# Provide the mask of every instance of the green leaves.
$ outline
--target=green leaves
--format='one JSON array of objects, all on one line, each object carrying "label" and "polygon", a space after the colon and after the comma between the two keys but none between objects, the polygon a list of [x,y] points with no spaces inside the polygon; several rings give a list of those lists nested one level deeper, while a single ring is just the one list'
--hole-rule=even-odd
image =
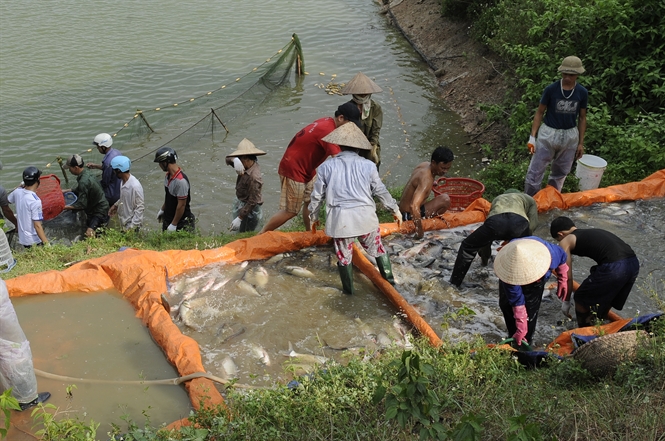
[{"label": "green leaves", "polygon": [[0,396],[0,408],[4,415],[4,427],[0,428],[0,439],[4,439],[7,435],[10,425],[10,410],[21,410],[18,401],[11,395],[12,389],[11,388],[4,391]]}]

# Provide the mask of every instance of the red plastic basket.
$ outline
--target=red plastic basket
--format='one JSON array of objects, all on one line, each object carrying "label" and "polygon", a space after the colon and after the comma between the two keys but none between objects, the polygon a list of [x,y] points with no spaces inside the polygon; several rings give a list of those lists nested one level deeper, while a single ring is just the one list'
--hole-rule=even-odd
[{"label": "red plastic basket", "polygon": [[450,197],[451,203],[450,211],[462,211],[474,200],[481,197],[483,195],[485,188],[481,182],[467,178],[451,178],[441,177],[435,181],[432,187],[433,192],[437,196],[444,193]]},{"label": "red plastic basket", "polygon": [[65,200],[60,185],[60,181],[57,176],[53,174],[45,175],[40,177],[40,184],[36,192],[41,200],[44,220],[49,220],[61,213],[65,205]]}]

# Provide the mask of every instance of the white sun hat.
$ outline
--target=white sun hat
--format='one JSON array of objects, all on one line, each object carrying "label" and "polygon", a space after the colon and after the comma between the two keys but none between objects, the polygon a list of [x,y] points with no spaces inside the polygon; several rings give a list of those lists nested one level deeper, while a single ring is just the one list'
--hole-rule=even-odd
[{"label": "white sun hat", "polygon": [[366,150],[371,150],[372,146],[362,131],[358,127],[356,124],[350,123],[346,123],[337,128],[321,140],[329,143]]},{"label": "white sun hat", "polygon": [[533,239],[517,239],[512,241],[501,249],[497,255],[494,262],[494,270],[499,279],[506,283],[513,285],[526,285],[536,281],[545,275],[550,268],[551,262],[551,256],[547,247],[542,243]]},{"label": "white sun hat", "polygon": [[253,155],[258,156],[267,154],[264,151],[257,149],[253,143],[246,138],[243,139],[238,145],[237,149],[226,157],[235,157],[245,155]]},{"label": "white sun hat", "polygon": [[344,95],[352,94],[361,95],[377,93],[382,92],[382,89],[371,79],[361,72],[359,72],[341,89],[340,93]]}]

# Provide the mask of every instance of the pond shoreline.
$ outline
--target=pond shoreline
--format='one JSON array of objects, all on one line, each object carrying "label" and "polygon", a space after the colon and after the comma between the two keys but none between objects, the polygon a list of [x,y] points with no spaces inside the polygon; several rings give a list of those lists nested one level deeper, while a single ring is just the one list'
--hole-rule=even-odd
[{"label": "pond shoreline", "polygon": [[455,112],[460,116],[460,124],[470,137],[467,144],[470,151],[479,151],[482,145],[490,145],[494,151],[505,147],[510,135],[508,128],[501,124],[488,122],[485,112],[479,108],[479,104],[497,104],[502,102],[507,92],[507,82],[504,72],[509,66],[486,47],[473,39],[469,34],[469,22],[454,21],[440,15],[441,8],[439,0],[395,0],[383,5],[381,13],[386,15],[388,21],[400,31],[428,65],[437,79],[441,99]]}]

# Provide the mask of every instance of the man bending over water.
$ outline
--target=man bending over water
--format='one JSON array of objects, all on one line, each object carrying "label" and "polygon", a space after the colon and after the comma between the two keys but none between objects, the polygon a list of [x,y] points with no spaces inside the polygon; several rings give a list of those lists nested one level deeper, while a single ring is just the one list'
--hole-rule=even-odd
[{"label": "man bending over water", "polygon": [[454,157],[453,153],[449,148],[440,146],[436,148],[432,154],[430,162],[423,162],[415,168],[404,189],[399,205],[404,220],[413,220],[416,227],[416,238],[422,238],[424,233],[422,225],[422,219],[441,215],[450,208],[451,201],[447,194],[442,194],[425,203],[432,190],[432,186],[436,177],[445,175],[450,170]]}]

